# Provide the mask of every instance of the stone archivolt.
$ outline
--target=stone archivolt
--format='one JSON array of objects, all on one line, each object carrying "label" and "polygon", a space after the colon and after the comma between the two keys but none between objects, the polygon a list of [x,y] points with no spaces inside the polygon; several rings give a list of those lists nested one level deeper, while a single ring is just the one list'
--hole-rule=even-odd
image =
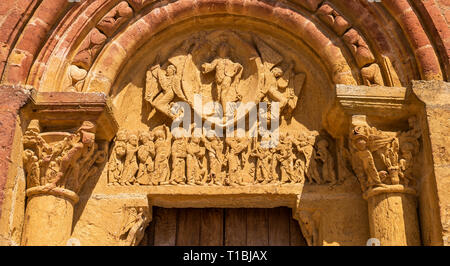
[{"label": "stone archivolt", "polygon": [[[375,5],[368,5],[353,2],[349,11],[345,4],[338,1],[287,1],[274,6],[264,1],[253,1],[244,5],[244,1],[222,2],[218,4],[214,2],[181,0],[168,3],[157,1],[132,0],[119,2],[115,5],[107,4],[100,7],[93,5],[80,5],[72,7],[80,14],[67,20],[67,25],[56,30],[48,41],[52,44],[45,47],[37,63],[32,69],[30,84],[41,86],[46,90],[61,82],[65,84],[63,90],[89,91],[101,91],[108,92],[109,88],[103,87],[104,82],[111,84],[118,75],[122,62],[114,62],[114,67],[107,71],[106,61],[111,68],[111,54],[123,53],[124,58],[131,56],[147,38],[152,36],[169,25],[163,21],[179,22],[178,18],[184,19],[215,14],[225,14],[257,18],[277,23],[283,28],[290,29],[297,28],[302,29],[295,33],[319,52],[322,60],[332,68],[329,73],[333,78],[333,83],[397,86],[405,84],[409,77],[429,79],[443,76],[439,66],[439,58],[430,52],[433,46],[440,47],[431,43],[422,29],[409,25],[419,23],[420,18],[410,11],[400,22],[399,26],[387,23],[382,27],[374,27],[373,20],[383,25],[387,18],[378,16],[379,12],[373,8],[380,8],[393,19],[411,6],[397,1],[388,1]],[[71,65],[62,65],[52,58],[68,51],[73,59]],[[419,43],[412,42],[414,47],[409,47],[407,42],[401,43],[407,47],[396,48],[405,38],[413,40],[420,39]],[[101,18],[93,28],[89,28],[94,23],[86,23],[86,19],[96,16]],[[413,64],[407,65],[393,58],[411,57]],[[410,48],[415,51],[422,49],[417,55],[404,53]],[[50,73],[41,67],[51,61]],[[101,64],[92,68],[94,60]],[[294,10],[305,9],[302,15]],[[38,79],[36,73],[43,73],[43,77]],[[415,71],[415,64],[420,68],[419,73]],[[203,8],[213,3],[214,8]],[[328,27],[332,33],[321,30]],[[360,18],[357,14],[368,14]],[[361,29],[369,25],[370,30]],[[342,39],[335,43],[334,38]],[[83,69],[77,71],[73,66]],[[353,71],[353,77],[347,75]],[[16,79],[12,76],[5,79]],[[293,23],[300,26],[294,28]],[[56,71],[61,73],[53,76]]]}]

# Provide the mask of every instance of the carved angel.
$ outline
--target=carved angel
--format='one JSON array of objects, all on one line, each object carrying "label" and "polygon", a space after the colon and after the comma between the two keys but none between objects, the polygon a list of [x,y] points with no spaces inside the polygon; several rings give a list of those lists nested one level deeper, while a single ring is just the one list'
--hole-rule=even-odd
[{"label": "carved angel", "polygon": [[[262,66],[260,66],[260,75],[264,77],[264,86],[260,89],[259,96],[260,100],[266,97],[272,100],[280,103],[280,112],[284,119],[289,120],[292,116],[292,111],[297,107],[298,99],[304,84],[306,76],[304,73],[295,74],[293,70],[294,66],[293,62],[287,63],[289,64],[283,63],[284,59],[281,55],[261,40],[255,37],[255,42],[259,52],[260,52],[262,59]],[[283,71],[282,65],[287,65]]]},{"label": "carved angel", "polygon": [[[195,41],[187,40],[176,50],[168,60],[166,70],[158,63],[153,66],[147,71],[146,78],[145,100],[150,103],[150,105],[154,107],[149,116],[150,119],[158,110],[173,119],[178,115],[171,113],[171,104],[175,97],[177,97],[182,101],[190,103],[189,97],[186,96],[186,92],[182,87],[182,80],[186,79],[187,71],[192,72],[192,56],[188,53],[190,49],[195,49]],[[199,88],[184,88],[190,90],[197,91]],[[196,79],[194,83],[199,83]]]}]

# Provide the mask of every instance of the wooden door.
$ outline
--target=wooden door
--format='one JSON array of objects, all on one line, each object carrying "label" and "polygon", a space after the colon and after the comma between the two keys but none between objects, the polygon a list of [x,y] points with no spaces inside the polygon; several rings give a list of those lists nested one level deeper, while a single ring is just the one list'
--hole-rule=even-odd
[{"label": "wooden door", "polygon": [[213,208],[197,209],[173,209],[159,208],[155,207],[153,210],[153,220],[148,227],[145,236],[139,245],[162,246],[277,246],[306,246],[306,242],[302,235],[297,221],[292,218],[291,209],[287,208],[257,209],[217,209]]}]

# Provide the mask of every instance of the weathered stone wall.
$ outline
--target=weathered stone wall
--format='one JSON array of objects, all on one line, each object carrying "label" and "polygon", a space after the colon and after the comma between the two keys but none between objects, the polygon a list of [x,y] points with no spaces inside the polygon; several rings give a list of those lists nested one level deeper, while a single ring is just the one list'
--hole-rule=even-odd
[{"label": "weathered stone wall", "polygon": [[0,115],[1,119],[0,126],[0,244],[3,238],[8,243],[20,244],[20,237],[22,228],[25,199],[25,178],[22,163],[22,145],[21,141],[22,131],[20,123],[19,110],[29,99],[30,95],[30,91],[22,87],[8,86],[0,86]]}]

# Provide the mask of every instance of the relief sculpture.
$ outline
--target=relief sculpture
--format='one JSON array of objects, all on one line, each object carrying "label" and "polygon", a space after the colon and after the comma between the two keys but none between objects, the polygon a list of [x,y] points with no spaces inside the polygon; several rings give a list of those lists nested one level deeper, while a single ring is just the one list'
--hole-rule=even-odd
[{"label": "relief sculpture", "polygon": [[[239,137],[220,138],[210,132],[205,136],[197,137],[173,136],[167,126],[159,126],[149,131],[140,131],[139,135],[121,130],[117,135],[113,146],[108,165],[109,185],[172,185],[213,186],[232,186],[278,184],[295,184],[299,183],[335,185],[339,183],[335,166],[336,156],[332,149],[329,140],[315,132],[298,134],[282,132],[278,146],[269,146],[265,140],[266,136],[257,138]],[[408,144],[404,149],[404,154],[399,161],[403,168],[409,169]]]},{"label": "relief sculpture", "polygon": [[149,66],[146,78],[145,99],[152,108],[149,118],[153,117],[158,111],[173,120],[177,117],[172,108],[176,102],[181,101],[188,103],[201,118],[221,128],[228,125],[226,119],[215,120],[211,117],[215,110],[199,110],[194,104],[195,95],[200,96],[202,103],[215,102],[220,104],[221,113],[238,120],[243,118],[249,113],[237,114],[235,108],[227,109],[227,105],[239,102],[246,104],[274,101],[279,102],[281,117],[288,122],[292,119],[292,114],[297,105],[306,77],[305,73],[295,71],[295,62],[283,57],[280,53],[260,39],[255,36],[250,40],[245,40],[233,31],[215,31],[196,35],[180,44],[172,53],[167,60],[162,60],[157,56],[154,63]]},{"label": "relief sculpture", "polygon": [[420,145],[419,140],[421,136],[421,131],[415,116],[409,117],[409,130],[402,132],[384,132],[368,125],[365,116],[355,116],[349,138],[351,158],[351,163],[354,171],[361,184],[362,190],[365,191],[377,187],[385,187],[388,185],[397,185],[412,186],[416,185],[413,173],[414,161],[415,157],[419,152]]},{"label": "relief sculpture", "polygon": [[[86,120],[74,133],[66,132],[59,132],[41,133],[41,131],[38,120],[32,120],[29,125],[23,137],[24,149],[23,161],[27,176],[27,187],[30,188],[40,186],[47,186],[49,189],[57,187],[72,190],[77,194],[88,178],[96,175],[100,173],[101,167],[106,160],[106,150],[99,149],[99,145],[95,142],[96,125]],[[110,167],[114,167],[113,163]]]}]

